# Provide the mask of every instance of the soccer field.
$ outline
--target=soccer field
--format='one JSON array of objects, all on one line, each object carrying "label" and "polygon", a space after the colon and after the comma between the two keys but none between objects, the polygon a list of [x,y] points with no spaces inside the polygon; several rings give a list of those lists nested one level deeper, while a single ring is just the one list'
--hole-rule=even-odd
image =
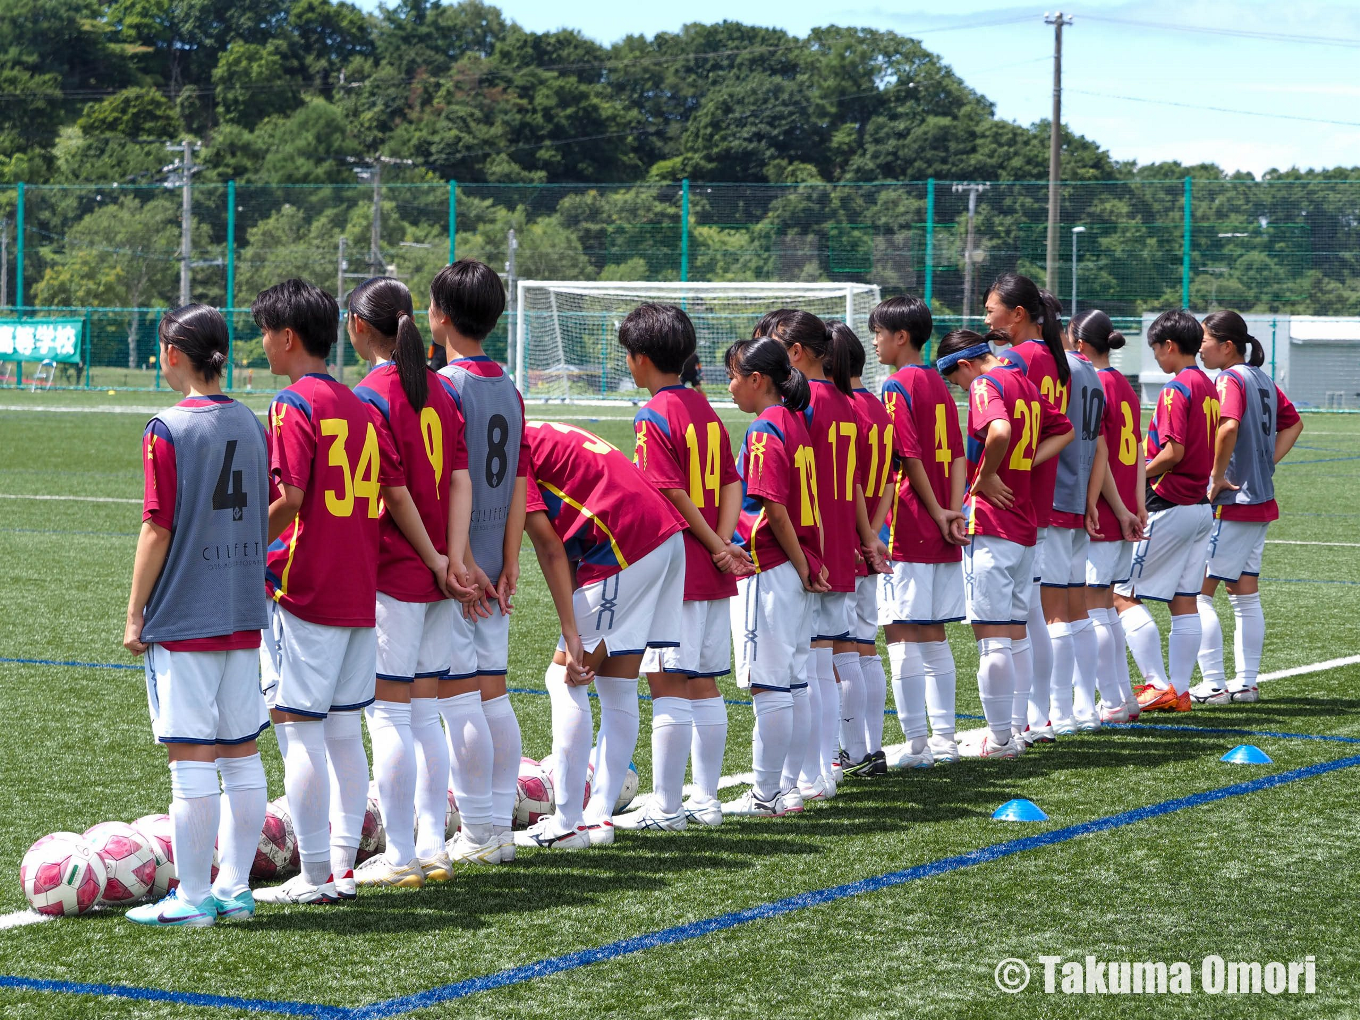
[{"label": "soccer field", "polygon": [[[668,834],[620,833],[614,846],[560,856],[522,851],[513,866],[461,870],[453,882],[416,891],[362,891],[355,904],[326,908],[262,907],[251,924],[166,932],[127,924],[117,911],[27,925],[18,861],[39,835],[163,811],[170,797],[164,750],[151,741],[142,668],[120,645],[141,500],[140,436],[148,415],[174,395],[46,393],[0,392],[0,745],[0,1017],[238,1017],[253,1012],[356,1020],[385,1017],[980,1017],[1017,1009],[1030,1016],[1353,1016],[1360,998],[1360,941],[1355,934],[1360,836],[1360,682],[1360,417],[1306,414],[1303,437],[1275,476],[1283,517],[1271,530],[1260,584],[1269,628],[1262,666],[1265,682],[1260,704],[1203,707],[1036,747],[1016,761],[978,761],[845,783],[836,799],[790,819],[727,820],[721,827]],[[556,639],[556,620],[528,544],[512,628],[510,679],[527,755],[542,759],[551,747],[543,674]],[[1040,955],[1079,961],[1190,961],[1195,993],[1166,996],[1044,995]],[[1210,995],[1200,990],[1200,960],[1213,953],[1229,961],[1316,961],[1316,994]],[[631,445],[631,408],[530,408],[530,417],[565,415],[624,448]],[[751,710],[742,693],[724,680],[731,716],[725,773],[749,770]],[[951,626],[961,713],[978,717],[975,644],[965,626]],[[1016,796],[1035,801],[1050,820],[1026,824],[992,821],[992,810]],[[1025,961],[1035,977],[1016,997],[999,992],[993,972],[1008,957]],[[282,767],[272,733],[260,739],[272,797],[282,794]],[[1227,765],[1218,758],[1240,743],[1259,745],[1273,765]],[[650,785],[648,710],[634,760]],[[1220,614],[1231,645],[1231,613],[1220,590]],[[901,740],[895,719],[887,720],[887,742]],[[745,419],[725,416],[738,437]],[[1153,608],[1165,638],[1166,610]]]}]

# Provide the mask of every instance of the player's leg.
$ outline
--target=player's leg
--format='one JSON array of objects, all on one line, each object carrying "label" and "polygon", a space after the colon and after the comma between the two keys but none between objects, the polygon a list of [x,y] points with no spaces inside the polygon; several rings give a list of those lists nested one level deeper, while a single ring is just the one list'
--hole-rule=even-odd
[{"label": "player's leg", "polygon": [[1226,684],[1222,627],[1214,606],[1214,597],[1221,580],[1235,581],[1241,572],[1241,564],[1231,562],[1237,558],[1230,549],[1228,522],[1215,518],[1209,537],[1206,571],[1196,602],[1201,629],[1201,640],[1197,658],[1202,678],[1201,682],[1191,689],[1192,700],[1201,703],[1221,703],[1228,700],[1223,694]]},{"label": "player's leg", "polygon": [[728,733],[727,707],[718,687],[717,679],[731,671],[731,643],[729,599],[711,601],[705,611],[702,645],[699,656],[699,675],[691,676],[687,684],[693,722],[690,756],[693,783],[698,791],[683,805],[689,822],[712,825],[721,824],[721,805],[717,798],[718,784],[721,778]]},{"label": "player's leg", "polygon": [[[513,814],[522,749],[521,729],[507,690],[509,619],[493,606],[490,617],[476,621],[472,631],[483,710],[492,744],[492,821],[500,847],[499,863],[508,863],[514,859]],[[458,631],[455,626],[455,663]],[[462,615],[455,613],[455,620]]]},{"label": "player's leg", "polygon": [[254,917],[255,905],[249,889],[249,879],[267,809],[267,781],[255,738],[268,724],[267,712],[258,682],[258,652],[252,648],[213,653],[222,657],[222,671],[218,697],[219,742],[216,748],[216,764],[222,785],[218,839],[220,870],[212,888],[219,921],[244,921]]},{"label": "player's leg", "polygon": [[877,648],[878,614],[878,575],[870,575],[858,580],[854,605],[855,638],[860,659],[860,672],[863,682],[864,696],[863,725],[866,753],[874,761],[867,774],[881,775],[886,773],[887,766],[882,744],[887,692],[887,680]]},{"label": "player's leg", "polygon": [[[451,753],[441,721],[439,698],[441,679],[452,671],[452,618],[462,612],[459,604],[449,599],[426,604],[411,704],[413,741],[417,762],[415,796],[416,835],[416,855],[428,883],[452,879],[452,864],[446,848],[446,830],[451,769]],[[474,690],[479,709],[482,703],[478,684]],[[499,842],[495,842],[492,854],[499,859]]]},{"label": "player's leg", "polygon": [[1253,703],[1259,700],[1258,676],[1265,635],[1265,621],[1259,594],[1259,575],[1268,524],[1234,522],[1234,531],[1242,531],[1240,545],[1248,550],[1242,572],[1236,582],[1228,585],[1229,600],[1234,612],[1235,626],[1234,643],[1235,675],[1227,690],[1233,702]]},{"label": "player's leg", "polygon": [[369,801],[369,759],[363,743],[362,724],[363,710],[374,701],[375,693],[376,653],[376,628],[351,628],[343,630],[343,655],[331,708],[322,724],[330,780],[329,815],[331,869],[337,896],[342,900],[354,898],[356,891],[354,872]]},{"label": "player's leg", "polygon": [[1157,624],[1143,602],[1144,598],[1169,602],[1174,594],[1175,580],[1171,558],[1177,552],[1174,532],[1177,524],[1172,507],[1150,513],[1142,540],[1134,546],[1128,580],[1115,586],[1115,605],[1126,643],[1145,682],[1134,690],[1141,709],[1154,701],[1169,687]]},{"label": "player's leg", "polygon": [[[613,822],[618,830],[682,830],[687,825],[687,817],[682,807],[685,770],[693,736],[693,708],[689,697],[687,677],[684,673],[667,673],[664,668],[667,658],[657,649],[649,649],[642,661],[651,696],[652,721],[651,734],[652,764],[652,791],[642,809],[614,816]],[[681,635],[682,648],[687,636]]]},{"label": "player's leg", "polygon": [[1205,574],[1208,541],[1213,522],[1212,511],[1208,505],[1200,505],[1175,508],[1178,521],[1176,529],[1178,554],[1181,565],[1170,604],[1172,624],[1168,642],[1168,678],[1176,697],[1175,705],[1167,704],[1158,707],[1166,710],[1189,711],[1191,703],[1189,689],[1200,646],[1201,628],[1196,600]]},{"label": "player's leg", "polygon": [[[1061,551],[1048,549],[1051,535],[1058,529],[1042,528],[1038,530],[1033,555],[1033,581],[1026,598],[1025,635],[1012,650],[1015,665],[1017,686],[1012,707],[1012,730],[1023,735],[1029,726],[1030,700],[1036,688],[1048,691],[1054,676],[1059,676],[1060,664],[1055,670],[1055,660],[1058,650],[1052,647],[1051,637],[1043,594],[1043,574],[1047,557]],[[1021,748],[1029,743],[1022,735]],[[1046,713],[1044,722],[1049,721]]]},{"label": "player's leg", "polygon": [[963,576],[960,562],[931,564],[929,591],[931,610],[926,618],[934,622],[920,626],[918,633],[926,677],[926,703],[931,732],[929,745],[936,764],[952,763],[960,760],[956,737],[956,667],[945,629],[946,623],[963,621],[966,615]]},{"label": "player's leg", "polygon": [[[873,759],[868,755],[866,742],[864,716],[866,704],[866,691],[860,664],[859,642],[852,635],[850,640],[833,643],[833,664],[841,694],[835,746],[840,748],[837,760],[845,775],[855,776],[869,773],[873,767]],[[853,595],[847,601],[847,608],[853,621]]]},{"label": "player's leg", "polygon": [[[1067,590],[1069,616],[1074,650],[1073,693],[1073,717],[1079,732],[1092,732],[1100,729],[1101,722],[1095,699],[1100,659],[1099,636],[1096,629],[1096,623],[1087,610],[1087,590],[1083,584],[1073,583]],[[1081,564],[1084,569],[1084,553]]]},{"label": "player's leg", "polygon": [[[1019,752],[1019,744],[1012,736],[1012,712],[1016,682],[1012,649],[1017,633],[1023,635],[1024,630],[1013,625],[1018,586],[1025,594],[1032,583],[1032,558],[1018,544],[988,536],[975,536],[964,552],[964,572],[967,618],[973,628],[979,651],[978,687],[985,720],[982,730],[968,732],[960,742],[960,755],[967,757],[1015,757]],[[1020,596],[1021,609],[1027,611],[1026,600]]]},{"label": "player's leg", "polygon": [[495,752],[491,730],[486,714],[482,686],[474,656],[453,665],[452,670],[462,675],[445,677],[439,681],[438,712],[444,722],[449,764],[448,780],[459,809],[460,829],[445,845],[454,863],[485,865],[498,863],[501,857],[500,840],[493,823],[493,772]]}]

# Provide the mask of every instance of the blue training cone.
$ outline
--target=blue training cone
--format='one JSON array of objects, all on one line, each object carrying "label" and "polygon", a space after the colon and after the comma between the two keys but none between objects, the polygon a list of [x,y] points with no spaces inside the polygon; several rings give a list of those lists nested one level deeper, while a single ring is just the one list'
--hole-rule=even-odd
[{"label": "blue training cone", "polygon": [[1026,799],[1013,799],[1000,806],[992,815],[993,820],[1024,822],[1038,822],[1047,820],[1048,816],[1034,803]]},{"label": "blue training cone", "polygon": [[1239,745],[1223,755],[1220,760],[1224,762],[1242,764],[1271,764],[1272,760],[1265,752],[1253,745]]}]

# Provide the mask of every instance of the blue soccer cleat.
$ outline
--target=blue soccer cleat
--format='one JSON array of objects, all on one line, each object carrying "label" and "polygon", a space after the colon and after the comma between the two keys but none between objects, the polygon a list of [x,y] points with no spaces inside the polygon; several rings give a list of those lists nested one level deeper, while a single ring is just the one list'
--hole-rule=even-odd
[{"label": "blue soccer cleat", "polygon": [[225,899],[214,896],[218,920],[224,922],[240,922],[252,920],[255,915],[255,900],[249,889],[233,897]]},{"label": "blue soccer cleat", "polygon": [[210,895],[200,904],[194,905],[180,899],[177,888],[157,903],[146,904],[129,910],[125,916],[131,922],[152,927],[212,927],[217,919],[217,901]]}]

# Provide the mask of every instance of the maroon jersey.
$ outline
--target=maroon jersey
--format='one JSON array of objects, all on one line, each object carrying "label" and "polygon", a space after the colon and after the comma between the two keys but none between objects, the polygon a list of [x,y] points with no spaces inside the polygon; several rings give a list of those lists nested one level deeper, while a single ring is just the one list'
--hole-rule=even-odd
[{"label": "maroon jersey", "polygon": [[[1060,413],[1066,414],[1069,396],[1069,387],[1060,381],[1055,361],[1047,345],[1042,340],[1029,340],[1013,346],[998,356],[1002,362],[1022,371],[1039,392],[1040,396],[1056,407]],[[1041,528],[1049,526],[1053,507],[1058,465],[1057,458],[1053,458],[1034,469],[1032,479],[1032,490],[1037,526]]]},{"label": "maroon jersey", "polygon": [[[867,512],[871,518],[881,495],[891,484],[894,443],[895,424],[881,400],[864,387],[853,390],[851,399],[860,418],[859,480],[863,491]],[[857,566],[857,577],[868,576],[870,572],[866,562],[861,561]]]},{"label": "maroon jersey", "polygon": [[[424,407],[417,413],[406,396],[395,363],[387,362],[376,365],[353,392],[377,412],[378,427],[397,454],[393,472],[407,488],[433,546],[441,554],[447,554],[447,527],[452,473],[468,468],[463,419],[437,373],[427,370],[428,396]],[[444,598],[432,574],[385,508],[379,518],[380,535],[378,577],[378,591],[403,602],[434,602]]]},{"label": "maroon jersey", "polygon": [[[916,493],[901,461],[908,457],[920,459],[937,502],[946,509],[950,505],[953,461],[965,454],[956,405],[940,373],[920,365],[909,365],[895,373],[884,383],[884,406],[894,422],[895,454],[899,462],[894,484],[893,502],[886,523],[890,560],[923,563],[960,562],[963,549],[946,541]],[[927,437],[927,445],[922,445],[920,437]]]},{"label": "maroon jersey", "polygon": [[[1139,400],[1132,387],[1124,376],[1112,367],[1097,371],[1105,396],[1105,409],[1101,427],[1108,451],[1108,465],[1120,498],[1131,513],[1137,508],[1137,463],[1142,440]],[[1098,503],[1100,541],[1116,541],[1122,538],[1118,520],[1103,494]]]},{"label": "maroon jersey", "polygon": [[1154,498],[1149,498],[1149,509],[1156,509],[1175,504],[1188,505],[1207,502],[1207,490],[1214,457],[1214,443],[1219,420],[1219,401],[1217,392],[1206,374],[1196,365],[1183,369],[1167,383],[1159,395],[1146,438],[1146,456],[1149,461],[1170,441],[1175,441],[1184,448],[1182,459],[1171,469],[1147,480]]},{"label": "maroon jersey", "polygon": [[[633,462],[657,489],[684,489],[708,525],[717,531],[720,489],[739,480],[727,431],[704,395],[679,384],[661,389],[635,416],[635,446]],[[710,553],[687,528],[684,534],[686,554],[685,601],[710,600],[729,597],[736,594],[736,576],[720,571],[714,564]]]},{"label": "maroon jersey", "polygon": [[[1220,419],[1232,419],[1241,423],[1244,415],[1247,397],[1245,380],[1235,372],[1225,371],[1220,373],[1215,383],[1220,401]],[[1216,516],[1224,520],[1260,523],[1269,523],[1279,518],[1278,502],[1273,496],[1268,500],[1256,503],[1229,503],[1214,507]],[[1275,420],[1269,427],[1267,442],[1263,454],[1268,450],[1271,455],[1270,464],[1262,467],[1273,472],[1273,450],[1274,440],[1279,431],[1296,425],[1300,419],[1296,409],[1279,387],[1275,386],[1276,403]]]},{"label": "maroon jersey", "polygon": [[396,452],[377,427],[373,412],[350,389],[326,374],[308,374],[278,393],[269,408],[267,433],[272,481],[303,489],[304,497],[299,513],[269,548],[265,588],[278,604],[307,622],[339,627],[371,627],[375,625],[381,485],[401,485]]},{"label": "maroon jersey", "polygon": [[828,568],[828,578],[832,591],[848,592],[855,590],[857,558],[860,542],[856,524],[854,489],[861,479],[860,452],[861,418],[850,398],[842,393],[828,380],[810,380],[811,402],[803,414],[812,444],[816,469],[816,495],[823,535],[824,561]]},{"label": "maroon jersey", "polygon": [[989,424],[1000,419],[1011,423],[1010,441],[997,473],[1013,494],[1013,505],[1009,510],[996,507],[980,494],[970,491],[965,500],[964,510],[968,520],[968,533],[998,537],[1026,546],[1033,546],[1038,541],[1033,472],[1033,458],[1042,439],[1071,431],[1071,423],[1054,405],[1041,397],[1037,389],[1023,373],[1009,368],[1002,368],[977,377],[970,388],[967,453],[970,478],[976,481],[978,469],[984,455],[985,440]]},{"label": "maroon jersey", "polygon": [[802,417],[781,405],[774,405],[760,414],[746,430],[739,458],[739,466],[743,487],[743,506],[737,534],[740,543],[749,553],[757,571],[767,571],[789,560],[769,526],[764,499],[785,505],[812,577],[821,572],[822,552],[814,452]]},{"label": "maroon jersey", "polygon": [[576,582],[579,587],[613,576],[655,549],[686,526],[683,518],[621,451],[583,428],[559,422],[526,421],[529,449],[526,512],[546,512],[571,559],[577,563]]}]

